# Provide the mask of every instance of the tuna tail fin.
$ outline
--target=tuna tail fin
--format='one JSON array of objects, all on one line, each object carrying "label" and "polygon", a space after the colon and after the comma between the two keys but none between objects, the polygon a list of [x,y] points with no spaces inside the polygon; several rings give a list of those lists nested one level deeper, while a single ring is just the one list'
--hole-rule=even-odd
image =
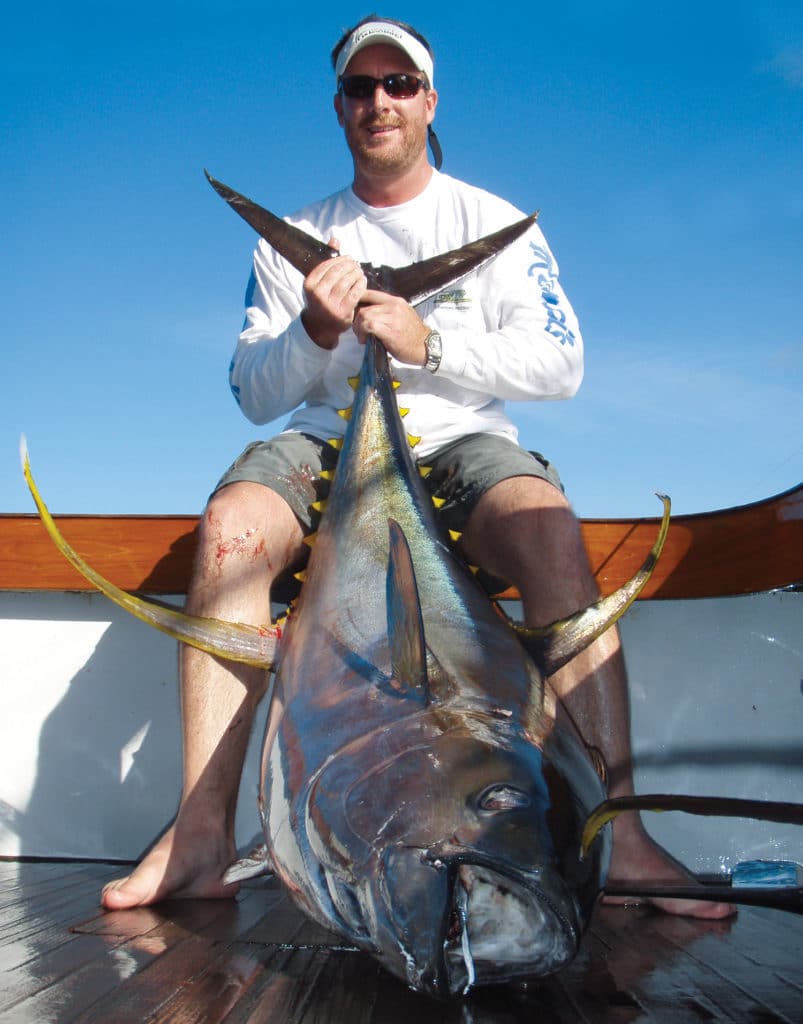
[{"label": "tuna tail fin", "polygon": [[393,679],[403,686],[424,694],[426,703],[430,703],[426,659],[426,648],[423,622],[414,567],[408,541],[399,523],[391,517],[388,521],[390,540],[386,586],[388,637],[389,641]]},{"label": "tuna tail fin", "polygon": [[381,274],[383,290],[402,297],[413,305],[419,304],[445,288],[479,269],[534,225],[538,217],[538,211],[499,230],[456,249],[401,268],[378,267]]},{"label": "tuna tail fin", "polygon": [[[525,233],[536,222],[538,212],[455,250],[400,268],[361,264],[371,288],[399,296],[416,305],[481,267],[509,244]],[[317,265],[339,254],[337,250],[281,219],[251,200],[214,178],[205,170],[208,181],[221,197],[284,258],[305,276]]]},{"label": "tuna tail fin", "polygon": [[540,628],[535,628],[517,624],[513,625],[522,643],[547,676],[552,675],[588,646],[620,618],[635,600],[648,581],[660,555],[668,532],[671,507],[670,499],[665,495],[658,494],[665,508],[657,539],[641,567],[631,579],[614,593],[569,617]]},{"label": "tuna tail fin", "polygon": [[245,624],[224,622],[216,619],[191,616],[162,604],[148,601],[122,590],[93,570],[74,550],[60,532],[41,496],[32,475],[26,442],[24,436],[21,440],[21,456],[23,473],[46,531],[57,548],[81,575],[112,601],[139,619],[182,642],[220,657],[268,669],[272,667],[276,657],[281,630],[278,626],[257,627]]},{"label": "tuna tail fin", "polygon": [[210,175],[208,171],[203,170],[207,180],[223,199],[281,255],[295,268],[306,276],[315,266],[339,254],[337,250],[281,219]]}]

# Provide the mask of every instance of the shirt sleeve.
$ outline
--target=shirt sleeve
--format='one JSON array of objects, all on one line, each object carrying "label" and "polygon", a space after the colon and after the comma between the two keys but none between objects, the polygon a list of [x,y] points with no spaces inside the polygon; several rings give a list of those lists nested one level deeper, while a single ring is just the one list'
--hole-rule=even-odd
[{"label": "shirt sleeve", "polygon": [[231,390],[246,417],[256,424],[263,424],[291,412],[304,402],[329,365],[331,353],[317,345],[310,339],[300,319],[302,308],[302,275],[288,266],[261,240],[254,253],[253,267],[245,298],[245,322],[230,365],[229,376]]},{"label": "shirt sleeve", "polygon": [[[483,311],[485,331],[463,330],[456,324],[442,330],[443,352],[438,374],[462,386],[502,400],[552,400],[568,398],[577,392],[583,377],[583,343],[577,318],[560,284],[558,266],[540,229],[535,225],[526,235],[500,254],[476,276],[477,294]],[[432,326],[437,325],[437,309]]]}]

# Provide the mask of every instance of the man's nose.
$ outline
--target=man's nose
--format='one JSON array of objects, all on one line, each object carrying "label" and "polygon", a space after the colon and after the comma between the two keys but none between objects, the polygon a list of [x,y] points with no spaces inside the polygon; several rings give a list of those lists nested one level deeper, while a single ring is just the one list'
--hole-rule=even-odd
[{"label": "man's nose", "polygon": [[390,96],[385,92],[383,83],[381,80],[377,80],[371,98],[371,103],[372,107],[381,109],[387,107],[390,101]]}]

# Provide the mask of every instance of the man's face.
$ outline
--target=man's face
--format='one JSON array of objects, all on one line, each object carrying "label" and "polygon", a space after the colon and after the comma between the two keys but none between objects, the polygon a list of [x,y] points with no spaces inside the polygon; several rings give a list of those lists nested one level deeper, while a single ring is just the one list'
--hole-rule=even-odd
[{"label": "man's face", "polygon": [[[388,96],[382,87],[377,87],[369,98],[352,99],[340,94],[335,96],[335,108],[356,166],[369,173],[387,175],[401,174],[422,160],[426,161],[427,127],[433,121],[438,94],[433,90],[421,90],[413,97],[406,99],[394,99]],[[346,75],[367,75],[378,79],[393,73],[409,73],[423,77],[404,53],[396,47],[382,44],[364,48],[350,61],[346,70]]]}]

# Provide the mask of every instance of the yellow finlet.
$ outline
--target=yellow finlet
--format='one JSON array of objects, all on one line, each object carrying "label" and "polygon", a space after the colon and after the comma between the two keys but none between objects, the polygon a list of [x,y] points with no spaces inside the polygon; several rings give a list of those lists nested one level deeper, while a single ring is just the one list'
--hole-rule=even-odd
[{"label": "yellow finlet", "polygon": [[391,383],[394,390],[398,390],[401,386],[401,381],[393,379]]},{"label": "yellow finlet", "polygon": [[325,499],[311,503],[310,508],[318,513],[322,513],[326,506],[327,502]]},{"label": "yellow finlet", "polygon": [[431,500],[435,508],[439,509],[443,507],[446,503],[446,499],[441,498],[436,496],[432,496]]},{"label": "yellow finlet", "polygon": [[352,414],[352,407],[337,410],[339,416],[345,420],[350,421]]},{"label": "yellow finlet", "polygon": [[450,539],[454,542],[459,541],[462,536],[462,531],[450,530],[448,531]]},{"label": "yellow finlet", "polygon": [[403,418],[409,414],[410,410],[409,408],[403,407],[399,407],[398,410],[401,417]]},{"label": "yellow finlet", "polygon": [[408,443],[412,449],[415,447],[421,442],[422,438],[423,437],[414,435],[408,433],[407,436]]},{"label": "yellow finlet", "polygon": [[433,467],[429,466],[419,466],[418,469],[420,475],[424,480],[431,474]]},{"label": "yellow finlet", "polygon": [[334,471],[330,470],[321,470],[319,474],[320,478],[327,481],[332,481],[334,478]]},{"label": "yellow finlet", "polygon": [[303,583],[306,579],[307,573],[306,575],[306,570],[302,570],[293,574],[295,579]]},{"label": "yellow finlet", "polygon": [[318,536],[317,532],[308,535],[303,538],[303,542],[309,547],[311,548],[315,545]]},{"label": "yellow finlet", "polygon": [[343,437],[337,437],[328,439],[327,444],[333,448],[338,451],[342,450],[343,444]]},{"label": "yellow finlet", "polygon": [[348,377],[347,381],[352,390],[356,391],[359,385],[360,378],[357,374],[356,376]]}]

